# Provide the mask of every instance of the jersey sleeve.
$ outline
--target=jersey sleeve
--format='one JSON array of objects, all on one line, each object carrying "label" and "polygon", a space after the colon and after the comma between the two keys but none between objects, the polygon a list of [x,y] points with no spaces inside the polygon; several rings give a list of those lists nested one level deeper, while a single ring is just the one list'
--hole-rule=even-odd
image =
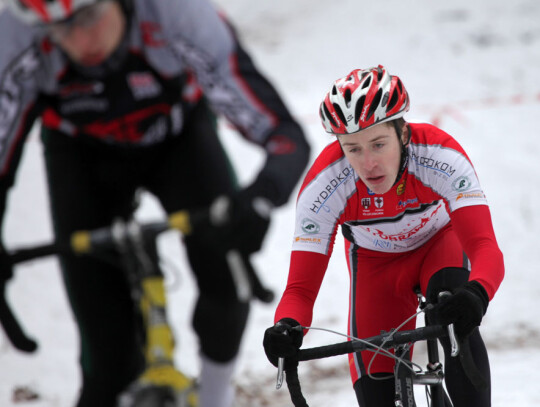
[{"label": "jersey sleeve", "polygon": [[29,28],[24,26],[12,15],[8,9],[4,9],[0,14],[0,179],[4,179],[12,174],[18,161],[20,146],[31,128],[36,115],[35,110],[38,92],[37,79],[38,72],[42,68],[38,48]]},{"label": "jersey sleeve", "polygon": [[230,24],[205,0],[163,0],[171,4],[170,14],[178,16],[179,20],[172,21],[170,16],[161,17],[169,21],[168,27],[178,32],[173,33],[172,50],[194,73],[206,96],[215,112],[224,117],[248,140],[263,147],[267,155],[266,161],[257,178],[262,194],[278,206],[286,202],[297,183],[308,162],[310,149],[300,125],[293,118],[272,84],[255,65],[252,59],[240,43]]},{"label": "jersey sleeve", "polygon": [[291,318],[297,321],[303,326],[310,326],[312,319],[314,304],[322,283],[328,264],[330,256],[323,255],[318,253],[298,251],[293,251],[291,255],[290,269],[286,288],[275,313],[275,323],[284,318]]},{"label": "jersey sleeve", "polygon": [[[22,154],[24,142],[31,129],[39,111],[37,102],[38,88],[38,73],[42,67],[38,49],[33,39],[33,34],[31,29],[23,24],[12,15],[7,8],[0,12],[0,231],[2,227],[8,191],[14,182],[16,171]],[[0,235],[0,246],[3,239]]]},{"label": "jersey sleeve", "polygon": [[444,199],[450,212],[466,206],[481,205],[487,205],[487,201],[474,168],[468,156],[456,140],[438,128],[429,125],[413,126],[414,129],[420,129],[418,138],[411,145],[409,171],[422,183]]},{"label": "jersey sleeve", "polygon": [[504,277],[504,262],[502,253],[498,246],[492,224],[490,212],[488,206],[468,206],[455,211],[451,214],[452,225],[465,251],[471,262],[471,273],[469,279],[477,281],[485,288],[490,300],[494,296]]}]

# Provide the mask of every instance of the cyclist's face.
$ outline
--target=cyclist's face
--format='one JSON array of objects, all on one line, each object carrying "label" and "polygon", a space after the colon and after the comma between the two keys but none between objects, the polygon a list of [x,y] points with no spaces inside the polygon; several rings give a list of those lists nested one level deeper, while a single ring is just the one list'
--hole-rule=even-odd
[{"label": "cyclist's face", "polygon": [[78,11],[69,19],[63,22],[52,24],[47,28],[51,37],[68,55],[74,61],[82,65],[89,66],[98,65],[106,60],[118,46],[122,38],[125,28],[125,18],[118,2],[106,0],[84,8]]},{"label": "cyclist's face", "polygon": [[[387,123],[383,123],[352,134],[339,135],[338,137],[346,157],[357,174],[370,190],[378,194],[382,194],[390,190],[396,179],[399,170],[401,155],[401,147],[394,126]],[[407,130],[404,126],[403,139],[405,139]]]}]

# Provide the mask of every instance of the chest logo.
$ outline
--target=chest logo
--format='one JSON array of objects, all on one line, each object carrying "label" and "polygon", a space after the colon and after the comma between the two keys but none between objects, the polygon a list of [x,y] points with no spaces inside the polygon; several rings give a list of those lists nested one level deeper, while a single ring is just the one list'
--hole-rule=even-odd
[{"label": "chest logo", "polygon": [[371,204],[371,198],[362,198],[361,203],[363,208],[367,210],[368,209],[370,208]]},{"label": "chest logo", "polygon": [[406,185],[405,181],[403,181],[397,186],[396,191],[396,192],[398,196],[402,195],[405,191],[405,185]]},{"label": "chest logo", "polygon": [[149,72],[135,72],[128,75],[128,83],[133,95],[136,100],[138,100],[155,97],[161,93],[161,86],[154,76]]}]

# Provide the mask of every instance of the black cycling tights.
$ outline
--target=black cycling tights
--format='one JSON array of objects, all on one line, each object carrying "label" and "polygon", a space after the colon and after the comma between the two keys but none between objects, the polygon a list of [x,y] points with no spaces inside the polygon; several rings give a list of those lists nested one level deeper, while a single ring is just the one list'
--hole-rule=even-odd
[{"label": "black cycling tights", "polygon": [[[450,345],[447,338],[441,341],[445,356],[445,367],[446,385],[454,407],[487,407],[491,406],[490,370],[487,352],[478,328],[468,338],[471,352],[477,367],[488,384],[487,389],[480,391],[476,390],[465,374],[458,358],[450,357]],[[358,402],[360,407],[394,407],[394,379],[378,380],[363,376],[353,384]],[[445,268],[436,273],[430,280],[427,291],[427,299],[431,302],[435,302],[439,292],[452,289],[467,281],[469,272],[465,269],[457,268]],[[393,373],[378,373],[371,375],[379,378],[388,376]]]}]

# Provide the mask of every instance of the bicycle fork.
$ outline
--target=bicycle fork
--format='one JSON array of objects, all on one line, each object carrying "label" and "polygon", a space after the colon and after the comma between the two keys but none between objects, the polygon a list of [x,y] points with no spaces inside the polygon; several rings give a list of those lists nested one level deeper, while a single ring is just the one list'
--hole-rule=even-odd
[{"label": "bicycle fork", "polygon": [[[416,407],[414,399],[414,386],[413,377],[408,367],[398,360],[395,367],[395,396],[394,403],[396,407]],[[396,349],[396,356],[409,361],[410,355],[410,351],[408,346],[401,346]]]}]

